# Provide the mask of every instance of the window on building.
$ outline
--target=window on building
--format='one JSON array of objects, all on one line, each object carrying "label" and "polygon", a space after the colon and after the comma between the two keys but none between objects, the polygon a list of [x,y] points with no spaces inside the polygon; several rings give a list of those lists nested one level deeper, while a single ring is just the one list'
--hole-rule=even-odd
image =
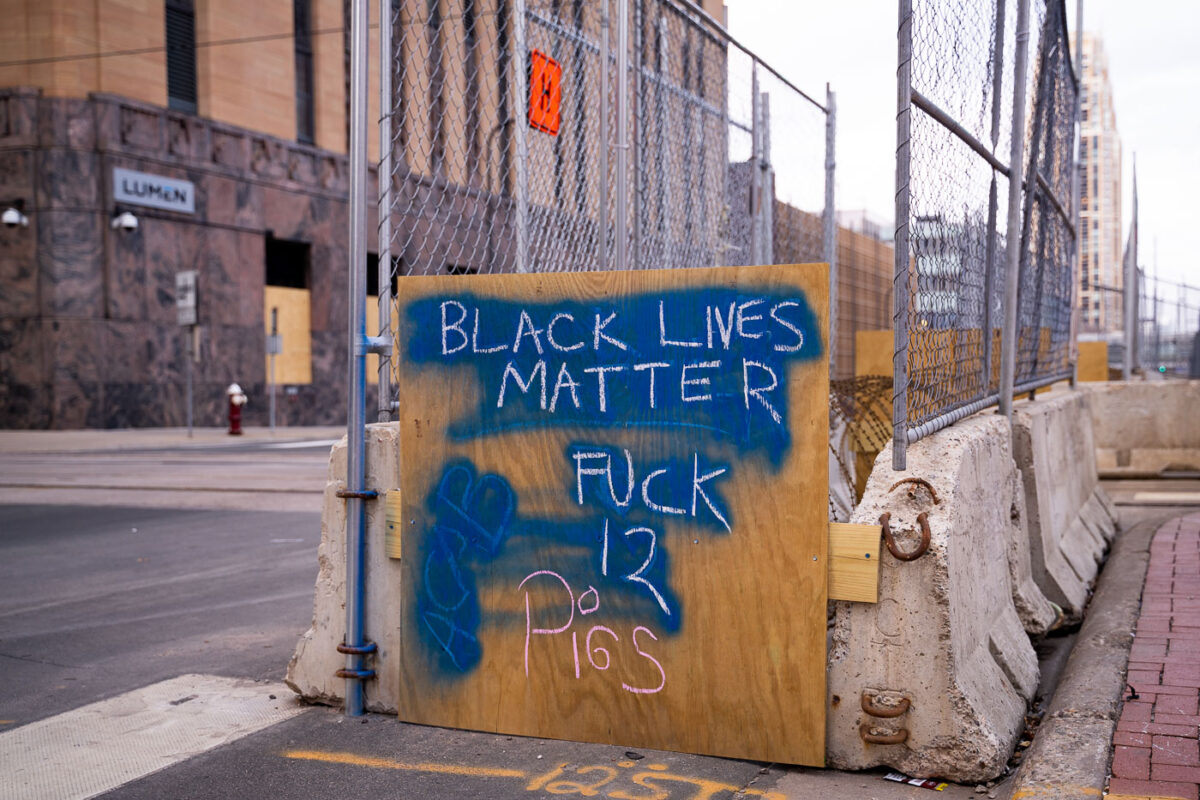
[{"label": "window on building", "polygon": [[277,239],[268,234],[266,240],[266,265],[265,284],[271,286],[305,289],[309,288],[310,258],[310,246],[308,242]]},{"label": "window on building", "polygon": [[313,144],[315,127],[312,27],[312,13],[311,0],[293,0],[294,25],[295,100],[297,140],[305,144]]},{"label": "window on building", "polygon": [[[268,233],[265,244],[264,329],[267,334],[273,317],[278,321],[278,333],[282,338],[282,351],[276,356],[275,379],[280,384],[310,384],[312,380],[312,345],[310,280],[311,276],[310,246],[307,242],[276,239]],[[264,362],[268,371],[271,365],[269,354]]]},{"label": "window on building", "polygon": [[195,44],[195,13],[193,0],[166,0],[165,11],[168,108],[193,114],[197,112],[197,74]]}]

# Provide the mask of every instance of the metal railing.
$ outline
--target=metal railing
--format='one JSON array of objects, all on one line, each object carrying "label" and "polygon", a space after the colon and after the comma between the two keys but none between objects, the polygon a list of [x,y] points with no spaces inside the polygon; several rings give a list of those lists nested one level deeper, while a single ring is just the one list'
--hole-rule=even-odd
[{"label": "metal railing", "polygon": [[1015,391],[1027,391],[1069,377],[1075,264],[1075,210],[1074,179],[1078,81],[1070,57],[1063,0],[1032,0],[1035,21],[1029,23],[1030,0],[976,1],[900,0],[894,313],[893,468],[904,469],[907,444],[997,402],[1005,409]]},{"label": "metal railing", "polygon": [[[823,103],[802,91],[733,39],[718,22],[688,0],[386,0],[380,36],[384,78],[381,82],[379,236],[380,335],[392,335],[390,323],[406,275],[636,269],[828,261],[836,277],[834,206],[834,95],[827,90]],[[394,404],[394,373],[383,363],[380,372],[380,419],[390,419]]]}]

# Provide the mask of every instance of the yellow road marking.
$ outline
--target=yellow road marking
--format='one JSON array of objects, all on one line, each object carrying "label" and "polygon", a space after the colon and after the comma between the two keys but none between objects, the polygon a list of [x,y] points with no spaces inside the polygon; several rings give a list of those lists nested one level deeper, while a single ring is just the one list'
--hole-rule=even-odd
[{"label": "yellow road marking", "polygon": [[283,753],[283,757],[292,759],[409,771],[479,777],[526,778],[526,772],[514,769],[430,763],[407,763],[379,757],[363,756],[346,752],[328,752],[308,750],[290,750]]}]

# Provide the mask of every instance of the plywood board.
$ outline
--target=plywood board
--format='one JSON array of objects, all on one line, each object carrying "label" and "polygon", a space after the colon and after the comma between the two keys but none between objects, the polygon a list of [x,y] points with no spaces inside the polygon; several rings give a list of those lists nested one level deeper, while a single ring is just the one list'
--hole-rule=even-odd
[{"label": "plywood board", "polygon": [[860,330],[855,332],[855,375],[859,377],[874,375],[892,376],[893,372],[894,334],[892,330]]},{"label": "plywood board", "polygon": [[1107,381],[1109,377],[1108,362],[1108,346],[1106,341],[1078,341],[1077,378],[1078,382],[1096,382]]},{"label": "plywood board", "polygon": [[396,610],[402,638],[400,717],[416,723],[812,765],[824,763],[827,560],[827,271],[823,264],[654,271],[407,278],[400,285],[401,560],[406,606]]},{"label": "plywood board", "polygon": [[880,544],[882,533],[880,526],[830,522],[829,527],[829,580],[828,589],[829,599],[871,603],[878,603],[878,581]]}]

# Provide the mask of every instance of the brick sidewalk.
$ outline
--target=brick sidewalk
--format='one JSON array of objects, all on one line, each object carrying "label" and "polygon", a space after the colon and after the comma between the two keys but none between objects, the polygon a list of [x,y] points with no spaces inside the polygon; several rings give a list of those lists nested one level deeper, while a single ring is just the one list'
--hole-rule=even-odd
[{"label": "brick sidewalk", "polygon": [[1192,514],[1165,523],[1154,536],[1138,624],[1130,655],[1127,680],[1139,696],[1125,701],[1114,739],[1114,752],[1108,793],[1111,798],[1178,798],[1197,800],[1200,781],[1200,743],[1198,739],[1200,688],[1200,514]]}]

